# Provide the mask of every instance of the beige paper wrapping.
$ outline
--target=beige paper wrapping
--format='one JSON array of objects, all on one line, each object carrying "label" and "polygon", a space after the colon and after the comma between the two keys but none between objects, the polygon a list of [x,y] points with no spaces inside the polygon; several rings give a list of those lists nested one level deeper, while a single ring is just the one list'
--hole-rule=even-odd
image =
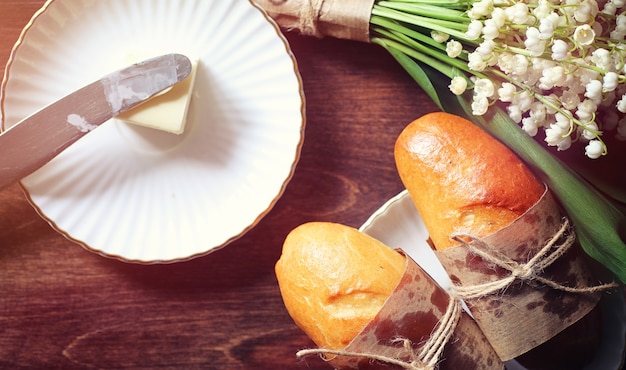
[{"label": "beige paper wrapping", "polygon": [[319,37],[327,36],[358,41],[369,42],[369,21],[375,0],[253,0],[277,22],[280,27],[290,30],[295,29],[299,30],[302,34]]},{"label": "beige paper wrapping", "polygon": [[[467,299],[466,302],[478,324],[502,360],[507,361],[525,353],[548,340],[583,317],[595,307],[600,298],[601,293],[568,293],[534,281],[524,281],[516,280],[503,291],[485,295],[475,299]],[[561,227],[562,218],[551,194],[547,190],[541,200],[511,225],[481,240],[489,246],[521,264],[527,263]],[[489,282],[497,281],[510,276],[511,272],[494,265],[469,252],[467,246],[458,246],[435,252],[454,283],[464,286],[473,286]],[[574,245],[563,255],[541,273],[542,278],[571,287],[582,288],[594,286],[598,282],[593,279],[578,245]]]},{"label": "beige paper wrapping", "polygon": [[[413,261],[407,255],[407,266],[405,272],[398,285],[378,314],[352,341],[344,350],[349,353],[374,354],[400,360],[411,363],[411,352],[418,354],[446,312],[451,298],[449,294],[441,288]],[[486,370],[501,370],[505,367],[476,324],[465,312],[461,312],[458,322],[447,345],[445,346],[437,368],[443,370],[477,369]],[[339,369],[396,369],[400,366],[361,357],[337,356],[330,360],[330,364]],[[409,340],[412,344],[412,349],[404,348],[402,340]],[[403,367],[413,369],[420,369],[423,367]]]}]

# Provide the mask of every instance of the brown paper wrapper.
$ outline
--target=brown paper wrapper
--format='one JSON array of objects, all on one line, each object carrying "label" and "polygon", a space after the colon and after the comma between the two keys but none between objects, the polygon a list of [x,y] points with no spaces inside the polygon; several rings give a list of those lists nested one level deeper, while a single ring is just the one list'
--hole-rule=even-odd
[{"label": "brown paper wrapper", "polygon": [[[449,294],[439,286],[412,260],[407,256],[407,266],[403,277],[378,314],[344,349],[346,353],[374,354],[400,360],[411,363],[411,352],[418,354],[446,312],[451,298]],[[465,312],[461,312],[451,338],[445,346],[437,368],[443,370],[475,369],[488,370],[503,370],[504,365],[473,320]],[[399,369],[399,366],[367,358],[346,356],[341,355],[328,360],[337,369]],[[402,340],[409,340],[413,346],[409,349],[404,348]]]},{"label": "brown paper wrapper", "polygon": [[[516,280],[502,291],[489,294],[473,299],[466,299],[466,303],[479,326],[503,361],[507,361],[527,352],[550,339],[582,318],[594,308],[601,297],[601,293],[570,293],[544,285],[533,280],[525,281]],[[491,247],[520,264],[526,264],[561,228],[563,219],[550,193],[546,191],[540,201],[512,224],[481,240]],[[463,286],[472,286],[500,280],[511,276],[511,272],[486,261],[470,252],[466,246],[458,246],[435,252],[454,283]],[[581,288],[591,287],[597,284],[578,245],[574,245],[541,273],[542,278],[570,287]]]},{"label": "brown paper wrapper", "polygon": [[305,35],[320,37],[328,36],[357,41],[369,42],[369,21],[375,0],[253,0],[264,10],[283,28],[289,30],[296,29]]}]

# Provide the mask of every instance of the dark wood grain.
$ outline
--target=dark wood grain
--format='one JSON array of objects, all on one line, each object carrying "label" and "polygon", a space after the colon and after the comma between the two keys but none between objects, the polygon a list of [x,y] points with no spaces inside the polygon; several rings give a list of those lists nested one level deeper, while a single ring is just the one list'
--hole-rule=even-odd
[{"label": "dark wood grain", "polygon": [[[334,221],[357,227],[385,201],[402,189],[393,161],[392,149],[397,135],[409,121],[436,108],[384,51],[372,45],[333,39],[317,39],[288,34],[288,39],[298,62],[306,97],[307,126],[302,154],[294,176],[281,199],[267,216],[245,236],[223,249],[187,262],[163,265],[137,265],[102,257],[67,240],[55,232],[34,212],[18,184],[0,192],[0,367],[8,369],[48,368],[79,369],[93,368],[176,369],[329,369],[317,358],[300,361],[295,358],[295,351],[312,345],[308,338],[294,325],[283,306],[273,270],[286,234],[297,225],[310,220]],[[0,1],[0,66],[4,67],[21,30],[44,1]]]}]

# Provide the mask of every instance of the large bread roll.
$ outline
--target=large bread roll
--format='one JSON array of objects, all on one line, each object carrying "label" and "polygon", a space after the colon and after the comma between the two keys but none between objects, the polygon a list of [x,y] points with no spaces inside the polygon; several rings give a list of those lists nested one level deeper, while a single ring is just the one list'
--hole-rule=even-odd
[{"label": "large bread roll", "polygon": [[353,339],[364,326],[374,318],[398,283],[405,269],[405,257],[377,240],[350,227],[328,222],[310,222],[293,229],[284,242],[282,254],[275,267],[276,273],[284,303],[290,315],[301,329],[320,347],[331,349],[342,349]]},{"label": "large bread roll", "polygon": [[[432,242],[440,257],[456,253],[452,247],[459,245],[449,237],[455,233],[472,235],[481,239],[494,234],[508,226],[534,206],[545,192],[545,187],[509,149],[467,120],[447,113],[432,113],[419,118],[407,126],[398,138],[395,147],[395,157],[398,172],[428,230]],[[520,355],[517,360],[530,369],[579,369],[594,356],[600,337],[601,306],[597,305],[588,314],[550,339]],[[490,304],[502,311],[505,304],[513,307],[511,312],[516,311],[519,305],[508,301],[499,296],[486,296],[467,303],[488,338],[494,339],[491,330],[481,324],[482,316],[488,317],[482,322],[490,325],[504,315],[499,313],[490,321]],[[567,311],[567,305],[558,308],[565,300],[565,293],[547,288],[544,295],[556,305],[548,312],[573,313],[577,310]],[[542,333],[545,325],[529,308],[522,315],[530,322],[523,326],[529,333]],[[519,348],[532,344],[536,338],[524,336],[515,322],[510,324],[517,329],[503,333],[497,337],[518,338],[521,342]],[[513,288],[507,289],[508,299],[520,299],[519,289],[523,289],[524,284],[518,284]],[[443,267],[463,285],[463,279],[459,275],[455,263],[448,265]],[[585,297],[573,294],[566,299],[575,302],[583,302]],[[485,262],[484,271],[493,274],[493,270]],[[468,270],[482,268],[471,265]],[[530,258],[523,250],[517,252]],[[578,281],[567,281],[566,284],[574,284]],[[555,266],[547,275],[555,273]],[[590,299],[591,308],[596,300]],[[544,294],[542,289],[537,291],[539,295]]]},{"label": "large bread roll", "polygon": [[491,234],[509,224],[536,203],[546,188],[509,149],[469,122],[457,116],[446,113],[438,112],[420,117],[405,128],[396,141],[395,156],[398,173],[411,196],[430,234],[431,240],[437,249],[443,249],[458,244],[449,238],[452,233],[466,233],[481,237]]}]

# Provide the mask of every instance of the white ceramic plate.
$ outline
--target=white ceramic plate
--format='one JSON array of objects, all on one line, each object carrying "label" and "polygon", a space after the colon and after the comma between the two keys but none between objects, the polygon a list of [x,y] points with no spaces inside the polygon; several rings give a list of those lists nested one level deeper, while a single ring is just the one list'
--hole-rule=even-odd
[{"label": "white ceramic plate", "polygon": [[186,129],[181,136],[129,125],[113,119],[82,139],[44,167],[21,182],[31,201],[42,216],[67,237],[99,253],[129,261],[143,262],[176,261],[207,253],[241,236],[270,211],[291,177],[299,156],[304,132],[304,100],[301,81],[295,60],[277,25],[250,1],[179,0],[49,0],[31,20],[14,48],[2,86],[3,128],[7,128],[42,107],[113,70],[128,64],[140,55],[144,58],[172,52],[185,54],[199,63]]},{"label": "white ceramic plate", "polygon": [[[378,210],[361,226],[360,230],[393,248],[401,248],[410,256],[435,280],[444,288],[450,288],[450,281],[445,271],[427,243],[428,233],[407,191],[405,190],[388,201]],[[603,337],[599,352],[593,362],[583,370],[613,370],[620,369],[623,357],[626,338],[626,307],[622,293],[605,296],[601,302],[604,316]],[[523,370],[524,368],[514,361],[506,362],[506,370]]]}]

